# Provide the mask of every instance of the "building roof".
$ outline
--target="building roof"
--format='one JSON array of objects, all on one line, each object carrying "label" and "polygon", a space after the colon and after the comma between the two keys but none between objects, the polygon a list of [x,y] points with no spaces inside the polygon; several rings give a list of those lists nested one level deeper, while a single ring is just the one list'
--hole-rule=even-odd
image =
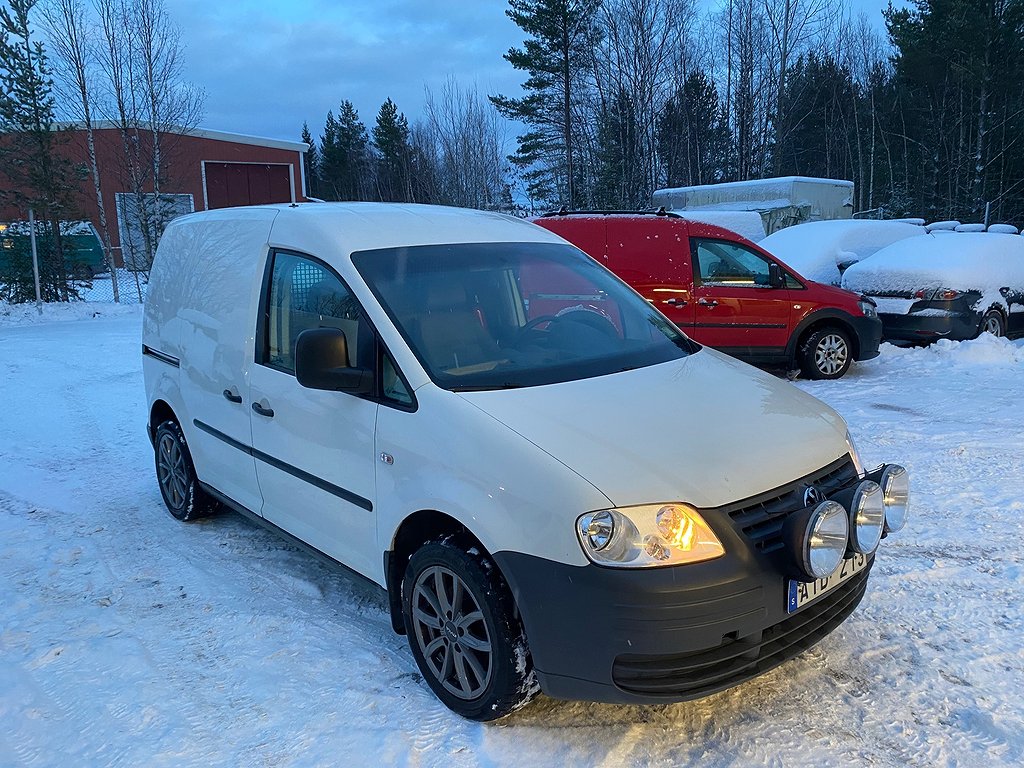
[{"label": "building roof", "polygon": [[[180,126],[169,125],[159,128],[162,133],[171,133],[239,144],[243,144],[287,150],[305,153],[310,148],[305,142],[253,136],[249,135],[201,128],[187,128]],[[94,130],[117,129],[120,125],[113,121],[95,121],[91,124]],[[55,124],[58,129],[84,129],[84,125],[79,122],[64,122]],[[139,127],[147,131],[151,128],[148,123],[142,123]]]}]

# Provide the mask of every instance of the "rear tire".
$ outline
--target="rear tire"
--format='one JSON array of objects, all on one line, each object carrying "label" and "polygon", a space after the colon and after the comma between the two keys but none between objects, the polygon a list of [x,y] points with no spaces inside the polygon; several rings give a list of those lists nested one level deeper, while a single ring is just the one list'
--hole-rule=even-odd
[{"label": "rear tire", "polygon": [[1002,313],[998,309],[992,308],[987,311],[982,320],[978,336],[980,336],[985,333],[989,333],[997,337],[1005,336],[1006,328]]},{"label": "rear tire", "polygon": [[172,516],[179,521],[186,522],[210,515],[219,509],[220,504],[200,487],[192,460],[180,425],[175,420],[166,420],[157,427],[155,438],[155,464],[158,483],[164,503]]},{"label": "rear tire", "polygon": [[814,330],[799,348],[799,363],[803,374],[807,379],[824,380],[838,379],[848,371],[852,362],[853,352],[849,332],[834,325]]},{"label": "rear tire", "polygon": [[468,719],[482,722],[501,718],[526,705],[539,691],[523,627],[509,589],[492,561],[484,555],[471,555],[451,540],[426,543],[410,559],[402,583],[402,608],[410,648],[424,679],[438,698],[450,709]]}]

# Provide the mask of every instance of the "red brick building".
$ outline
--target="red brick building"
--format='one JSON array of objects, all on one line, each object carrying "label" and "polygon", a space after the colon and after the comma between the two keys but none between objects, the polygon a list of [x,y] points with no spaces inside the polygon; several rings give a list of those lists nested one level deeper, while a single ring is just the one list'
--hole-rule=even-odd
[{"label": "red brick building", "polygon": [[[203,129],[160,132],[161,172],[161,205],[173,215],[231,206],[304,201],[306,186],[303,159],[308,148],[306,143],[263,138]],[[132,240],[139,240],[138,205],[127,168],[125,145],[119,130],[112,123],[99,123],[94,128],[94,137],[107,222],[117,262],[131,261]],[[99,226],[98,208],[91,175],[81,180],[77,202],[78,218],[87,219]],[[69,142],[61,147],[73,163],[85,169],[89,168],[86,131],[72,128]],[[152,141],[148,130],[138,131],[139,157],[150,158]],[[0,221],[24,220],[28,212],[0,206]],[[145,191],[153,192],[152,175],[149,171],[144,184]]]}]

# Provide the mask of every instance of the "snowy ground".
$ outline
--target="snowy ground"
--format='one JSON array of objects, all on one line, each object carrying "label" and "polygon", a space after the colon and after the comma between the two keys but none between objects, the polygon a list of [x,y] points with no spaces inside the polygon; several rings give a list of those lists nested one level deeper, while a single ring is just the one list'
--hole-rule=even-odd
[{"label": "snowy ground", "polygon": [[544,698],[501,723],[485,726],[462,721],[442,707],[420,680],[404,639],[391,633],[382,593],[351,576],[333,571],[232,514],[186,526],[166,514],[156,488],[144,426],[139,309],[80,305],[36,311],[0,310],[0,765],[152,766],[261,765],[765,765],[984,766],[1024,764],[1024,345],[991,338],[915,351],[890,348],[839,382],[798,383],[845,415],[867,464],[900,460],[912,470],[915,511],[906,531],[884,542],[865,600],[851,619],[815,648],[760,679],[698,702],[660,707],[627,707],[559,702]]}]

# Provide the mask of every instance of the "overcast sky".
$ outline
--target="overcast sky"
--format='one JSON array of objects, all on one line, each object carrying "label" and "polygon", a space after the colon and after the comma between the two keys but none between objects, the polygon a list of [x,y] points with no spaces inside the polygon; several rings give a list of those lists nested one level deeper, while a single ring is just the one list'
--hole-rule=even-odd
[{"label": "overcast sky", "polygon": [[[481,92],[519,95],[523,75],[501,58],[511,45],[520,45],[525,35],[505,16],[506,0],[341,0],[334,2],[311,0],[231,0],[170,0],[167,8],[184,33],[186,76],[207,92],[204,128],[278,138],[298,140],[303,120],[308,121],[313,135],[319,137],[327,111],[347,98],[354,103],[364,123],[370,128],[381,103],[389,96],[411,120],[419,117],[424,101],[424,85],[436,91],[453,75],[464,86],[475,84]],[[851,5],[870,14],[882,30],[881,12],[888,0],[851,0]],[[707,7],[717,6],[717,0],[702,0]]]}]

